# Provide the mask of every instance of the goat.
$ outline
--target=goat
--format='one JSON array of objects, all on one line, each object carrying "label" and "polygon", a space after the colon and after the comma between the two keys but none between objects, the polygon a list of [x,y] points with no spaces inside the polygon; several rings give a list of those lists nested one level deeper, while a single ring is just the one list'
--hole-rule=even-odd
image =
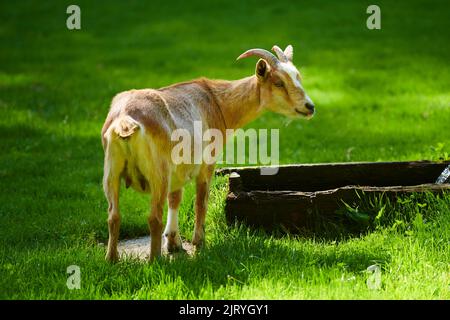
[{"label": "goat", "polygon": [[242,127],[259,116],[266,109],[293,118],[303,117],[309,119],[315,114],[314,104],[303,89],[299,72],[292,62],[293,56],[293,48],[290,44],[283,52],[277,45],[272,48],[277,56],[264,49],[251,49],[240,55],[237,60],[252,56],[259,57],[254,75],[236,81],[214,80],[202,78],[157,89],[130,90],[118,94],[113,98],[110,109],[102,129],[102,142],[105,154],[103,186],[108,203],[108,222],[109,236],[106,259],[115,262],[118,258],[117,245],[120,225],[119,202],[119,191],[121,180],[125,180],[125,185],[141,192],[151,194],[150,213],[148,220],[151,238],[150,253],[150,262],[161,254],[163,220],[163,209],[167,198],[169,205],[167,223],[164,231],[165,245],[170,253],[179,250],[182,244],[178,229],[178,210],[182,197],[183,187],[189,180],[196,179],[195,224],[192,242],[194,246],[199,247],[203,244],[205,234],[204,227],[210,184],[214,169],[214,164],[174,164],[170,157],[174,143],[171,139],[171,133],[177,129],[182,128],[193,132],[193,121],[201,121],[204,130],[211,128],[217,129],[224,134],[227,129],[236,129]]}]

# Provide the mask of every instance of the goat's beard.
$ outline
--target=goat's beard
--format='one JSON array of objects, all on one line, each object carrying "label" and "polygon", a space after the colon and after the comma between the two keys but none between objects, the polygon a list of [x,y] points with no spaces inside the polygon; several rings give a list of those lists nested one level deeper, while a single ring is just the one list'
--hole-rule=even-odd
[{"label": "goat's beard", "polygon": [[286,127],[291,124],[292,121],[296,119],[293,117],[286,117],[284,121],[284,126]]}]

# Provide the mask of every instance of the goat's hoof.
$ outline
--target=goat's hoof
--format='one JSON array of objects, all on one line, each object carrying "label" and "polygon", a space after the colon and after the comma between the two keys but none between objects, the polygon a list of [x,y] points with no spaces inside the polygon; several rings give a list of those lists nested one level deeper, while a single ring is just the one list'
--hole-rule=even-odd
[{"label": "goat's hoof", "polygon": [[119,258],[118,254],[117,252],[113,253],[112,252],[108,252],[105,257],[105,260],[112,263],[118,262]]},{"label": "goat's hoof", "polygon": [[198,249],[202,248],[203,246],[204,248],[204,240],[202,239],[193,239],[192,244]]},{"label": "goat's hoof", "polygon": [[148,259],[149,263],[151,263],[155,261],[155,260],[161,256],[161,254],[159,253],[153,253],[151,251]]},{"label": "goat's hoof", "polygon": [[182,241],[180,236],[178,232],[171,232],[173,233],[165,234],[165,246],[167,250],[168,253],[172,253],[179,252],[181,249],[182,251]]}]

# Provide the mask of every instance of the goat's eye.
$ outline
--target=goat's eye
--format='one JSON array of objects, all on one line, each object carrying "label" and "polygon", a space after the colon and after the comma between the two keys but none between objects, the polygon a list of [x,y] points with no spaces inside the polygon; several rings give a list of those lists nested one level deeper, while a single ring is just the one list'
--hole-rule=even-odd
[{"label": "goat's eye", "polygon": [[279,81],[280,82],[275,82],[275,86],[280,88],[284,87],[284,86],[283,82]]}]

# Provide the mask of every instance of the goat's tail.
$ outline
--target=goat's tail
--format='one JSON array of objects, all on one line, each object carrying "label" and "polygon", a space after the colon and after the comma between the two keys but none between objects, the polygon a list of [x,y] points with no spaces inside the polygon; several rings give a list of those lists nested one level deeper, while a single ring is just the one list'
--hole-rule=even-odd
[{"label": "goat's tail", "polygon": [[134,119],[127,115],[122,115],[124,116],[121,116],[117,119],[115,124],[114,131],[119,137],[124,138],[124,139],[129,137],[135,133],[139,128],[139,124]]}]

